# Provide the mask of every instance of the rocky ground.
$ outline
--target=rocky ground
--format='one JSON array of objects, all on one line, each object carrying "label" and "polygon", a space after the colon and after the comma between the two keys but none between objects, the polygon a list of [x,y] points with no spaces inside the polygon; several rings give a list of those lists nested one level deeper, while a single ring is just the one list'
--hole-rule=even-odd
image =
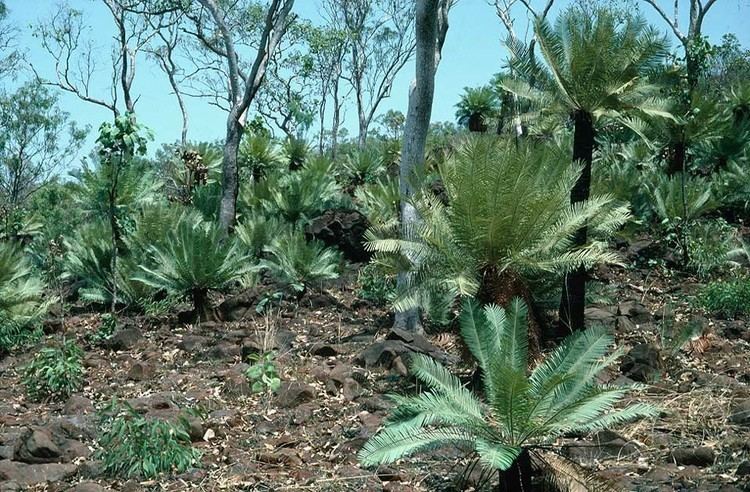
[{"label": "rocky ground", "polygon": [[[63,403],[33,403],[25,398],[19,370],[33,355],[34,349],[0,360],[0,491],[33,490],[92,492],[100,490],[415,491],[474,490],[477,472],[461,484],[460,475],[466,464],[452,451],[417,457],[393,467],[375,472],[358,468],[355,455],[365,440],[377,430],[390,408],[384,393],[414,390],[406,372],[405,355],[409,350],[429,353],[462,370],[471,371],[460,359],[461,349],[454,335],[433,333],[424,337],[391,331],[387,311],[357,300],[348,282],[343,282],[323,294],[309,295],[296,304],[283,304],[264,315],[255,314],[256,297],[251,292],[225,301],[220,311],[225,321],[186,325],[169,318],[122,318],[119,330],[103,348],[86,344],[84,337],[101,323],[98,314],[84,314],[66,319],[69,336],[76,336],[86,349],[87,387]],[[697,285],[691,278],[665,277],[651,270],[619,269],[597,272],[596,303],[587,310],[588,319],[611,326],[628,354],[604,378],[615,383],[633,380],[648,383],[637,397],[662,407],[662,417],[585,439],[561,442],[564,452],[627,491],[729,491],[750,489],[750,393],[749,334],[743,320],[708,319],[689,304]],[[101,464],[96,461],[97,410],[114,398],[126,400],[145,415],[167,419],[188,418],[193,444],[203,452],[202,467],[182,475],[146,482],[102,479]],[[248,354],[275,349],[283,384],[277,395],[253,395],[243,374]],[[668,328],[689,322],[702,324],[702,333],[679,350],[672,350]]]}]

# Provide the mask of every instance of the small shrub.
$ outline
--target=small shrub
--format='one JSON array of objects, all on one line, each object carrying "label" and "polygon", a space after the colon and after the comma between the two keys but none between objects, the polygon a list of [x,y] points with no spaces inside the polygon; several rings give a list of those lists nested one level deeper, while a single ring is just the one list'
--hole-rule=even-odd
[{"label": "small shrub", "polygon": [[42,335],[41,323],[35,322],[28,322],[20,321],[11,316],[7,313],[0,310],[0,354],[9,352],[15,348],[27,345],[39,340]]},{"label": "small shrub", "polygon": [[359,271],[358,278],[358,297],[365,300],[375,303],[377,305],[386,305],[394,299],[396,294],[396,283],[394,278],[386,273],[376,263],[370,263],[365,266]]},{"label": "small shrub", "polygon": [[63,342],[60,346],[43,348],[36,355],[30,364],[24,368],[23,380],[27,393],[32,400],[42,400],[46,399],[63,400],[83,387],[84,368],[82,364],[83,352],[71,339]]},{"label": "small shrub", "polygon": [[93,345],[99,346],[104,344],[116,331],[118,324],[117,318],[114,314],[106,313],[101,316],[100,323],[96,331],[91,333],[86,336],[87,341]]},{"label": "small shrub", "polygon": [[706,285],[698,294],[698,304],[710,313],[732,317],[745,314],[750,312],[750,279],[744,278],[727,281],[722,281],[712,282]]},{"label": "small shrub", "polygon": [[165,473],[181,473],[198,464],[201,455],[200,451],[192,448],[190,438],[185,425],[154,419],[149,419],[139,414],[128,404],[121,408],[114,401],[102,414],[102,435],[99,441],[101,448],[96,455],[103,463],[104,473],[111,476],[125,478],[137,477],[149,479]]},{"label": "small shrub", "polygon": [[701,277],[705,278],[728,266],[729,254],[734,248],[736,241],[736,234],[734,228],[721,219],[695,222],[688,227],[686,233],[686,240],[690,254],[687,266]]},{"label": "small shrub", "polygon": [[274,354],[270,352],[263,354],[253,354],[251,357],[252,364],[246,369],[245,374],[251,384],[251,388],[254,393],[274,392],[279,389],[281,382],[274,360]]}]

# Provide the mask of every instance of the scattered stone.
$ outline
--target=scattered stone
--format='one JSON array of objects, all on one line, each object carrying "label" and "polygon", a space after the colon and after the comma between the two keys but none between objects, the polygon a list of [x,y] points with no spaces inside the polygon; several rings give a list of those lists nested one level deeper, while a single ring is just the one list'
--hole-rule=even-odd
[{"label": "scattered stone", "polygon": [[13,481],[22,486],[28,487],[48,483],[59,483],[70,478],[76,474],[77,469],[76,465],[72,464],[49,463],[43,464],[27,464],[16,461],[4,460],[0,462],[0,482],[3,480]]},{"label": "scattered stone", "polygon": [[650,343],[643,343],[635,345],[623,359],[620,368],[623,374],[632,379],[639,382],[646,382],[652,379],[662,368],[662,360],[659,348],[655,345]]},{"label": "scattered stone", "polygon": [[704,447],[688,448],[678,448],[671,451],[670,458],[678,465],[691,465],[699,467],[704,467],[713,465],[715,458],[715,453],[712,448],[703,446]]},{"label": "scattered stone", "polygon": [[255,317],[257,314],[256,308],[259,298],[259,291],[255,289],[250,289],[235,296],[228,298],[218,306],[217,313],[220,319],[224,321],[239,321]]},{"label": "scattered stone", "polygon": [[155,367],[151,364],[147,362],[141,361],[135,361],[131,366],[128,372],[127,377],[128,379],[136,381],[146,381],[152,379],[155,373]]},{"label": "scattered stone", "polygon": [[339,346],[328,344],[315,344],[311,349],[311,354],[322,357],[333,357],[343,353]]},{"label": "scattered stone", "polygon": [[70,492],[104,492],[107,490],[95,482],[89,481],[85,481],[87,482],[82,482],[76,485]]},{"label": "scattered stone", "polygon": [[142,338],[142,333],[138,328],[132,327],[124,328],[117,331],[107,340],[106,344],[111,350],[120,351],[128,350],[134,347]]},{"label": "scattered stone", "polygon": [[746,426],[750,425],[750,399],[746,399],[735,402],[730,411],[729,420],[734,424]]},{"label": "scattered stone", "polygon": [[598,459],[607,458],[621,458],[625,456],[630,456],[638,453],[640,449],[633,443],[628,441],[614,431],[600,431],[592,437],[591,441],[583,441],[569,445],[564,448],[564,452],[571,458],[576,461],[585,462],[591,462]]},{"label": "scattered stone", "polygon": [[93,413],[95,411],[94,406],[91,400],[81,395],[74,394],[69,397],[64,406],[64,413],[68,415],[76,415]]},{"label": "scattered stone", "polygon": [[298,406],[303,403],[311,401],[315,396],[313,388],[300,382],[292,381],[283,381],[277,393],[276,398],[279,406],[283,408],[293,408]]},{"label": "scattered stone", "polygon": [[197,335],[185,335],[181,341],[177,343],[177,347],[182,350],[189,353],[193,354],[198,352],[202,352],[208,346],[210,342],[209,338]]},{"label": "scattered stone", "polygon": [[750,475],[750,461],[746,460],[744,460],[739,464],[735,473],[738,476],[745,476]]},{"label": "scattered stone", "polygon": [[614,328],[616,324],[616,309],[611,308],[593,307],[585,308],[584,316],[587,323],[603,326],[609,328]]},{"label": "scattered stone", "polygon": [[26,429],[18,440],[14,455],[14,459],[21,462],[33,464],[38,463],[50,463],[59,461],[62,453],[59,447],[53,440],[51,435],[45,429]]},{"label": "scattered stone", "polygon": [[653,317],[646,307],[642,303],[631,300],[622,302],[618,306],[618,314],[621,316],[625,316],[631,319],[635,324],[644,324],[652,321]]}]

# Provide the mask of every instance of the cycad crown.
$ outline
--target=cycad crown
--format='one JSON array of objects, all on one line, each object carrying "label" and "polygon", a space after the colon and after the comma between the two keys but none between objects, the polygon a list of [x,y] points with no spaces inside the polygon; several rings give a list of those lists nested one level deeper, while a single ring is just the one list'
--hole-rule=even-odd
[{"label": "cycad crown", "polygon": [[573,247],[573,236],[583,224],[588,224],[594,238],[608,236],[630,218],[626,207],[616,205],[609,195],[592,196],[588,201],[571,205],[568,195],[580,172],[554,149],[530,144],[516,146],[513,142],[494,137],[479,136],[466,139],[439,170],[447,195],[447,207],[429,193],[424,193],[415,204],[423,221],[408,232],[403,239],[398,239],[399,227],[391,224],[372,228],[368,233],[368,247],[378,253],[376,260],[394,270],[410,272],[406,289],[400,293],[394,307],[398,310],[437,302],[438,298],[476,295],[483,283],[492,280],[485,274],[489,269],[528,278],[541,272],[564,274],[582,265],[587,268],[602,262],[617,262],[617,256],[607,250],[605,243],[595,240],[580,248]]},{"label": "cycad crown", "polygon": [[[593,328],[571,335],[530,372],[527,340],[526,305],[516,298],[507,311],[492,304],[481,309],[474,301],[466,301],[460,321],[462,336],[481,369],[484,394],[483,400],[463,386],[460,380],[435,360],[423,355],[413,355],[412,374],[429,389],[420,395],[394,398],[397,405],[383,430],[367,442],[359,455],[361,462],[368,466],[392,463],[413,453],[451,445],[476,453],[481,464],[491,470],[507,471],[526,453],[540,473],[554,473],[561,468],[560,462],[539,448],[566,434],[594,432],[642,417],[655,415],[656,410],[649,405],[637,404],[619,409],[613,407],[632,388],[597,385],[596,376],[619,356],[619,352],[606,356],[614,338],[601,328]],[[571,486],[574,477],[557,477],[558,484]],[[575,480],[586,482],[591,478],[582,472]],[[579,468],[571,464],[566,470]]]}]

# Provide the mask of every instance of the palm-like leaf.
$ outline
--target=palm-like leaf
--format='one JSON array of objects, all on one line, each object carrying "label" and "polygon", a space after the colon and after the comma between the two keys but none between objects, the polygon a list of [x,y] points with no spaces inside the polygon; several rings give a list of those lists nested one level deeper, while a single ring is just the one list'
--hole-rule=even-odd
[{"label": "palm-like leaf", "polygon": [[[423,221],[409,229],[403,239],[397,239],[400,229],[392,223],[373,227],[368,233],[368,247],[378,253],[376,260],[391,268],[408,272],[406,289],[396,298],[395,309],[402,310],[452,296],[474,296],[480,288],[480,273],[490,267],[522,275],[528,279],[540,272],[563,274],[581,266],[589,267],[602,262],[613,262],[618,259],[596,237],[607,237],[629,218],[627,208],[615,205],[611,196],[593,196],[589,201],[570,205],[569,194],[579,171],[554,149],[523,145],[518,148],[510,142],[489,137],[474,137],[466,140],[440,170],[449,205],[445,206],[429,193],[425,193],[415,204]],[[573,247],[573,236],[584,223],[590,226],[594,241],[583,247]]]},{"label": "palm-like leaf", "polygon": [[486,468],[507,471],[524,451],[533,451],[533,466],[558,476],[558,483],[581,480],[585,483],[593,479],[573,464],[566,465],[539,448],[548,446],[564,434],[596,431],[658,413],[654,407],[638,403],[620,409],[614,407],[631,388],[597,385],[597,375],[615,360],[620,353],[606,354],[614,339],[602,329],[592,328],[572,335],[529,373],[528,368],[526,306],[516,298],[508,311],[493,305],[481,309],[474,301],[466,301],[461,319],[462,334],[470,350],[476,357],[483,374],[485,400],[481,400],[461,384],[459,379],[438,363],[425,356],[415,356],[412,364],[413,374],[428,390],[418,396],[394,397],[396,407],[384,430],[369,440],[358,455],[364,465],[388,464],[417,452],[452,444],[475,453]]},{"label": "palm-like leaf", "polygon": [[191,294],[196,304],[196,309],[202,309],[203,297],[207,291],[221,289],[240,277],[250,269],[249,257],[243,254],[237,240],[224,238],[220,228],[215,223],[205,222],[197,213],[184,213],[173,230],[169,232],[163,245],[155,245],[150,248],[150,265],[140,265],[141,273],[134,276],[135,280],[157,289],[181,296]]}]

